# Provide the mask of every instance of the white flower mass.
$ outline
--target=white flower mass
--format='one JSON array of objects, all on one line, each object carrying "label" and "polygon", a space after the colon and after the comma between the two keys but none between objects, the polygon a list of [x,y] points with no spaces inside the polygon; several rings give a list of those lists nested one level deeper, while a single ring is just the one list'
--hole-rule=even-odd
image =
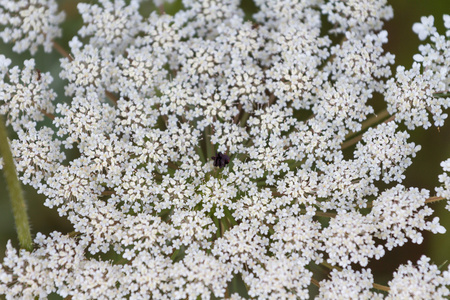
[{"label": "white flower mass", "polygon": [[[450,272],[440,271],[424,256],[418,263],[400,266],[386,292],[375,290],[372,271],[360,268],[410,241],[421,244],[423,231],[445,233],[427,202],[432,192],[403,186],[404,173],[421,147],[409,141],[409,132],[400,128],[443,126],[450,103],[450,39],[436,30],[433,17],[424,17],[412,27],[422,41],[427,39],[410,70],[401,66],[392,74],[393,55],[382,49],[389,39],[382,25],[394,15],[385,0],[344,1],[254,0],[258,10],[248,22],[238,0],[182,0],[183,9],[171,15],[156,11],[142,17],[139,10],[144,1],[100,0],[98,4],[81,3],[77,6],[84,23],[70,43],[70,55],[60,60],[60,77],[66,81],[65,95],[72,100],[67,103],[58,102],[49,72],[36,70],[34,59],[26,60],[21,68],[0,54],[0,112],[17,134],[11,146],[20,180],[45,196],[45,206],[56,210],[73,225],[74,233],[36,234],[33,251],[17,250],[8,242],[6,255],[0,267],[0,292],[8,299],[46,298],[52,293],[77,299],[195,299],[251,297],[257,299],[309,299],[312,283],[317,283],[320,299],[439,299],[449,295]],[[53,0],[0,1],[1,39],[14,44],[13,51],[35,53],[39,46],[50,52],[64,17]],[[383,95],[391,118],[366,129],[363,122],[378,114],[369,103],[375,93]],[[450,161],[445,161],[439,179],[442,185],[436,189],[437,196],[450,199]],[[313,265],[325,264],[334,268],[326,279],[315,278]],[[350,158],[342,153],[352,135],[361,135]],[[230,288],[236,280],[247,289],[244,294]],[[68,160],[64,151],[77,148],[78,157]],[[49,117],[53,126],[44,126],[41,121]],[[445,17],[446,30],[450,29],[449,15]],[[114,260],[103,253],[115,253]]]}]

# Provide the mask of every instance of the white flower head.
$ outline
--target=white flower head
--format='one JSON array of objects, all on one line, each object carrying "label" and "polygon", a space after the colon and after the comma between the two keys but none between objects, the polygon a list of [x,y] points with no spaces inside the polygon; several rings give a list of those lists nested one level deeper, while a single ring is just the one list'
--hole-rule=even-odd
[{"label": "white flower head", "polygon": [[355,271],[349,268],[345,268],[341,272],[334,268],[329,275],[330,279],[321,281],[320,286],[318,299],[383,299],[383,294],[372,292],[374,278],[369,269],[363,269],[360,271]]},{"label": "white flower head", "polygon": [[[50,85],[53,80],[49,73],[45,73],[35,68],[35,63],[34,59],[24,61],[24,68],[20,69],[16,66],[11,68],[0,77],[0,84],[2,87],[0,94],[0,113],[6,115],[7,122],[11,124],[15,130],[20,130],[19,128],[24,126],[27,127],[29,122],[38,122],[43,120],[45,115],[52,114],[55,110],[53,102],[56,97],[56,93],[51,89]],[[5,72],[10,61],[0,58],[3,62]]]},{"label": "white flower head", "polygon": [[13,50],[20,53],[28,50],[33,54],[37,51],[39,46],[43,46],[45,52],[51,52],[53,44],[52,40],[61,36],[62,32],[58,25],[63,22],[65,16],[64,12],[58,12],[57,3],[53,0],[40,0],[14,1],[2,0],[0,3],[0,24],[4,27],[0,34],[0,36],[5,43],[14,42]]},{"label": "white flower head", "polygon": [[[444,124],[448,99],[444,97],[448,87],[448,44],[446,38],[427,28],[430,44],[422,46],[411,71],[400,67],[393,78],[390,69],[395,57],[382,49],[388,38],[382,24],[393,16],[385,0],[349,1],[329,1],[255,0],[259,10],[249,22],[238,0],[182,0],[183,8],[172,16],[161,11],[142,17],[138,0],[101,1],[97,4],[78,4],[84,25],[69,44],[71,54],[60,60],[67,102],[53,104],[57,98],[50,86],[50,74],[36,70],[34,60],[26,60],[22,70],[0,55],[0,111],[18,135],[10,143],[20,180],[45,196],[44,205],[55,210],[73,225],[75,237],[55,232],[48,236],[37,234],[34,251],[16,251],[10,244],[0,270],[0,292],[11,298],[47,297],[51,293],[74,298],[180,299],[237,296],[230,288],[235,281],[248,289],[240,295],[258,298],[309,298],[309,286],[316,281],[314,264],[326,263],[343,268],[321,281],[320,297],[380,298],[371,290],[374,280],[370,270],[355,271],[408,240],[421,243],[423,229],[442,234],[445,230],[426,205],[430,192],[401,186],[383,188],[379,183],[401,182],[420,147],[408,141],[409,133],[399,130],[398,121],[410,128]],[[51,1],[0,1],[8,25],[3,33],[15,36],[22,50],[51,42],[55,35],[26,40],[30,23],[25,15],[33,13],[33,20],[43,17],[56,27],[60,20],[47,14],[56,11]],[[374,94],[384,95],[392,118],[369,129],[377,113]],[[450,180],[442,174],[442,195],[448,195]],[[330,31],[322,22],[325,14],[333,27]],[[76,156],[64,154],[69,148],[76,148]],[[104,260],[112,252],[116,261]],[[51,126],[40,123],[46,116]]]},{"label": "white flower head", "polygon": [[322,230],[321,237],[324,243],[324,247],[328,257],[327,262],[333,265],[338,265],[344,268],[355,262],[362,266],[366,266],[371,258],[379,259],[386,253],[382,245],[377,244],[374,238],[374,234],[377,230],[376,224],[372,218],[366,218],[361,214],[354,212],[348,213],[340,213],[334,218],[330,222],[329,226]]},{"label": "white flower head", "polygon": [[444,24],[445,28],[449,29],[449,30],[446,31],[446,36],[448,37],[450,36],[450,15],[445,14],[444,16],[443,14]]},{"label": "white flower head", "polygon": [[8,70],[8,68],[12,61],[10,60],[12,59],[7,58],[3,55],[0,55],[0,75],[2,79],[3,79]]},{"label": "white flower head", "polygon": [[448,288],[450,284],[450,275],[448,271],[441,272],[436,265],[430,264],[430,257],[422,256],[415,267],[410,261],[405,265],[401,265],[394,274],[394,278],[389,283],[390,291],[388,297],[385,299],[399,299],[424,298],[441,299],[449,296],[450,292]]},{"label": "white flower head", "polygon": [[[441,162],[441,166],[443,169],[444,173],[439,175],[438,179],[441,184],[441,186],[435,188],[437,196],[442,197],[446,199],[450,199],[450,177],[448,173],[449,171],[450,173],[450,159],[444,160],[446,161]],[[447,202],[446,210],[450,210],[450,202]]]},{"label": "white flower head", "polygon": [[134,0],[127,6],[124,0],[116,0],[113,2],[105,0],[101,0],[102,7],[95,4],[79,3],[77,6],[84,22],[84,26],[79,31],[80,36],[85,37],[91,37],[90,40],[91,45],[98,48],[108,47],[117,53],[123,52],[128,45],[133,41],[143,25],[141,16],[138,11],[140,0]]},{"label": "white flower head", "polygon": [[428,190],[419,190],[414,188],[406,189],[400,185],[397,186],[382,193],[373,203],[373,208],[369,215],[373,217],[378,231],[376,234],[377,238],[388,241],[385,245],[388,250],[392,250],[394,247],[401,246],[409,240],[420,245],[424,239],[420,231],[427,230],[434,232],[444,233],[445,229],[439,224],[439,218],[435,217],[431,222],[427,219],[433,213],[432,209],[425,205],[425,201],[429,196]]},{"label": "white flower head", "polygon": [[418,34],[420,40],[424,40],[429,36],[436,32],[436,28],[434,26],[434,16],[430,15],[432,16],[425,17],[425,16],[421,17],[421,22],[419,23],[414,23],[412,28],[415,33]]},{"label": "white flower head", "polygon": [[[385,94],[385,98],[388,103],[388,110],[391,114],[395,114],[396,121],[404,121],[409,129],[413,129],[419,127],[427,128],[431,126],[430,117],[432,115],[435,126],[442,126],[448,115],[443,111],[450,106],[450,98],[448,95],[440,96],[435,94],[439,92],[446,92],[449,80],[448,73],[448,61],[443,61],[441,65],[440,59],[430,62],[427,68],[421,71],[421,66],[418,62],[414,62],[413,67],[409,70],[405,70],[404,66],[398,66],[395,79],[390,79],[387,83],[387,88]],[[447,42],[444,50],[447,56],[450,52],[450,43]],[[425,66],[425,56],[421,55],[418,61],[422,61]]]}]

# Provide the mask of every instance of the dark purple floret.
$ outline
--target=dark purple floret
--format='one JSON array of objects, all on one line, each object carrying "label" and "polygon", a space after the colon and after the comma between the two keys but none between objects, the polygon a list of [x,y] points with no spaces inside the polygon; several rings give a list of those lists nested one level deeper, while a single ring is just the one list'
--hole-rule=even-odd
[{"label": "dark purple floret", "polygon": [[216,154],[217,155],[210,158],[212,158],[214,162],[213,165],[216,167],[222,168],[223,167],[229,163],[230,159],[226,154],[223,154],[220,152]]}]

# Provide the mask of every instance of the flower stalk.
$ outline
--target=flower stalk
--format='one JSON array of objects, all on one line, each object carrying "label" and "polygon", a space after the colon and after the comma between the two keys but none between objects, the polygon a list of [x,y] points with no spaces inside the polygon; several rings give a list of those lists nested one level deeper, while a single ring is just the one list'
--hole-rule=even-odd
[{"label": "flower stalk", "polygon": [[25,249],[29,251],[32,250],[32,243],[30,229],[27,212],[26,211],[26,205],[21,185],[19,180],[17,174],[7,135],[7,129],[3,118],[0,114],[0,152],[4,163],[3,170],[10,196],[13,213],[18,237],[21,248]]}]

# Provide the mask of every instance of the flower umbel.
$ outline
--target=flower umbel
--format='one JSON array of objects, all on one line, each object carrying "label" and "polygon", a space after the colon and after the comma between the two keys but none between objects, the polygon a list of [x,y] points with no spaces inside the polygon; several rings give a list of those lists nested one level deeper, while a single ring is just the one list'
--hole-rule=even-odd
[{"label": "flower umbel", "polygon": [[5,43],[14,42],[13,51],[20,52],[29,51],[33,54],[37,51],[38,47],[42,45],[47,53],[52,50],[52,40],[57,37],[60,37],[62,32],[59,26],[65,18],[64,12],[58,12],[57,3],[53,0],[40,0],[18,1],[0,0],[0,25],[4,26],[2,31],[0,32],[0,36]]},{"label": "flower umbel", "polygon": [[[347,290],[349,298],[403,297],[405,284],[419,288],[429,276],[436,278],[436,286],[427,282],[426,291],[438,297],[447,295],[450,277],[422,257],[418,268],[402,265],[387,288],[376,284],[368,263],[408,241],[422,243],[422,231],[446,232],[428,205],[431,192],[403,186],[404,173],[421,147],[409,141],[409,134],[398,125],[403,123],[410,129],[444,125],[448,106],[450,41],[438,33],[429,17],[413,27],[421,39],[430,37],[430,43],[422,47],[411,70],[401,67],[391,74],[394,56],[382,50],[388,39],[383,23],[394,15],[385,0],[357,1],[254,1],[259,11],[252,16],[246,16],[238,0],[183,1],[183,9],[171,16],[161,10],[144,17],[139,10],[142,1],[100,0],[98,4],[78,4],[84,24],[69,43],[70,53],[60,60],[60,78],[66,81],[65,94],[71,101],[64,103],[57,101],[50,73],[36,70],[34,59],[26,60],[22,69],[0,54],[0,112],[18,135],[10,144],[20,179],[47,197],[44,204],[72,223],[75,232],[67,235],[57,232],[35,235],[35,251],[17,251],[8,242],[6,257],[0,267],[0,292],[11,298],[45,298],[51,293],[78,298],[191,299],[255,297],[253,298],[310,298],[310,284],[320,285],[319,298],[333,298]],[[15,43],[14,50],[35,52],[39,44],[49,51],[63,16],[50,0],[30,1],[0,1],[4,41]],[[375,92],[384,96],[388,111],[377,113],[370,103]],[[319,282],[313,266],[321,264],[333,269],[329,277]],[[449,198],[450,179],[445,174],[440,177],[443,187],[437,189],[438,196]],[[67,160],[65,151],[75,147],[79,156]],[[351,157],[344,156],[343,149],[357,142]],[[332,26],[330,32],[325,31],[324,15]],[[109,260],[105,253],[114,253],[115,261]],[[40,122],[49,117],[52,127]],[[383,122],[368,129],[366,125]],[[443,171],[450,171],[447,161]],[[421,293],[409,292],[412,297]]]}]

